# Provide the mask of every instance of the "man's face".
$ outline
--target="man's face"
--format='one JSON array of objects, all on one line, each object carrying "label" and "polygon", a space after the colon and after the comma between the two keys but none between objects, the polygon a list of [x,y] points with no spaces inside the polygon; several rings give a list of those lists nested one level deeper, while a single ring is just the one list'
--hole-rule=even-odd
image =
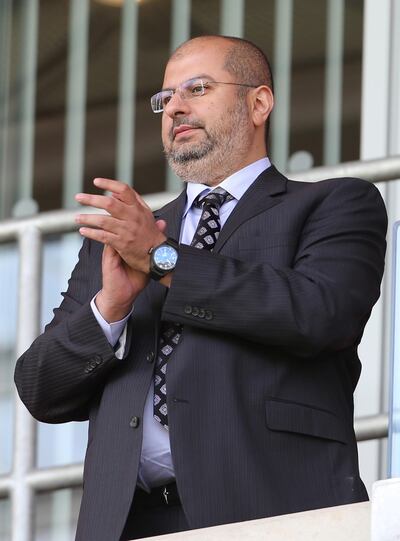
[{"label": "man's face", "polygon": [[178,90],[164,108],[162,123],[162,137],[164,148],[169,164],[179,177],[186,181],[215,185],[241,167],[240,163],[242,158],[246,153],[251,142],[251,133],[252,127],[249,116],[246,97],[239,95],[237,86],[217,84],[213,85],[213,81],[226,82],[245,82],[235,81],[230,73],[223,69],[226,50],[226,44],[207,42],[200,46],[193,46],[187,51],[183,51],[182,56],[169,62],[166,69],[163,85],[164,89],[174,89],[188,80],[198,78],[211,83],[203,95],[189,99],[183,99]]}]

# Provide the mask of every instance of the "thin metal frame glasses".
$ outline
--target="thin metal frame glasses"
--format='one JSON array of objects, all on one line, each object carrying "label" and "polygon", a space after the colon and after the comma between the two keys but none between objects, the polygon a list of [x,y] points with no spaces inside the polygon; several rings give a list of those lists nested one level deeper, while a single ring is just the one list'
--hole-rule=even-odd
[{"label": "thin metal frame glasses", "polygon": [[153,113],[159,113],[163,112],[166,106],[172,98],[175,93],[179,93],[180,97],[185,100],[203,96],[208,88],[215,84],[221,84],[239,86],[251,88],[257,88],[257,86],[248,84],[229,82],[207,81],[199,78],[195,78],[184,82],[175,89],[164,89],[153,95],[150,100]]}]

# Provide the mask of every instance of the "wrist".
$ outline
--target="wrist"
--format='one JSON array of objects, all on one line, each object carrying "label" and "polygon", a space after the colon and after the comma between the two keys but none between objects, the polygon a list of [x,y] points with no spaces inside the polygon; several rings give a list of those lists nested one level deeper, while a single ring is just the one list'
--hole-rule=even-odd
[{"label": "wrist", "polygon": [[97,309],[104,320],[108,323],[113,323],[119,321],[123,319],[131,312],[133,304],[133,298],[131,301],[124,303],[116,303],[108,299],[108,297],[104,293],[102,289],[95,298],[94,301]]},{"label": "wrist", "polygon": [[172,282],[173,272],[170,272],[159,280],[159,283],[163,285],[168,288],[170,288]]}]

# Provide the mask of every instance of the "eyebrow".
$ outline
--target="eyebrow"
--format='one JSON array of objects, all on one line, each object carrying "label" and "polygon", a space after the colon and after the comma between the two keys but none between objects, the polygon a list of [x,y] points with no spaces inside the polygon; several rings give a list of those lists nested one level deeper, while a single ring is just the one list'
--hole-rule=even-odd
[{"label": "eyebrow", "polygon": [[[179,84],[183,84],[185,82],[194,80],[199,79],[206,79],[211,82],[215,82],[215,80],[212,76],[205,74],[198,74],[200,75],[196,75],[187,79],[181,83]],[[161,91],[168,90],[176,90],[174,89],[178,87],[173,88],[171,87],[165,87],[167,88],[162,88]]]}]

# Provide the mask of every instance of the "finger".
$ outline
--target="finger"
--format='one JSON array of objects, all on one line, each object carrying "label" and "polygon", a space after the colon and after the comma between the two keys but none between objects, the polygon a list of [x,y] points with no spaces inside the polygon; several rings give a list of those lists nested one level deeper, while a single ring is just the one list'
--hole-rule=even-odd
[{"label": "finger", "polygon": [[102,257],[102,266],[104,270],[112,269],[120,265],[122,261],[121,257],[117,251],[111,245],[105,244],[104,247]]},{"label": "finger", "polygon": [[102,178],[95,178],[93,182],[95,186],[99,188],[110,192],[115,198],[120,200],[128,204],[134,204],[136,201],[136,194],[135,190],[125,183],[120,181]]},{"label": "finger", "polygon": [[164,234],[167,228],[167,222],[164,220],[158,220],[155,222],[158,229]]},{"label": "finger", "polygon": [[120,220],[115,218],[108,215],[100,214],[79,214],[75,216],[75,222],[80,225],[95,228],[100,229],[111,232],[116,233],[121,230],[121,227],[123,227],[123,222]]},{"label": "finger", "polygon": [[108,196],[91,194],[83,193],[79,193],[75,195],[75,200],[79,202],[82,205],[104,210],[111,215],[116,215],[120,216],[124,214],[124,210],[126,210],[126,206],[119,200],[115,198]]},{"label": "finger", "polygon": [[79,228],[79,233],[86,238],[96,241],[100,242],[100,243],[109,245],[115,249],[115,247],[118,241],[118,236],[110,232],[100,229],[96,229],[84,227]]}]

